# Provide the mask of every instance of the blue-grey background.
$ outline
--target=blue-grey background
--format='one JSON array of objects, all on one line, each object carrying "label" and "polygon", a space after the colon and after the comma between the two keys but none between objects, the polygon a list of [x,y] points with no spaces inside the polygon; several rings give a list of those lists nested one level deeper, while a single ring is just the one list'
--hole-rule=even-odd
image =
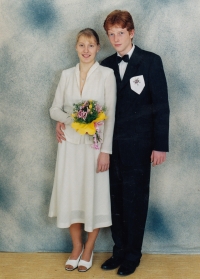
[{"label": "blue-grey background", "polygon": [[[49,204],[53,181],[57,144],[55,138],[55,122],[50,119],[48,110],[52,103],[56,87],[62,70],[75,65],[78,61],[74,47],[77,32],[84,27],[93,27],[100,35],[102,49],[98,55],[99,61],[113,52],[102,26],[104,20],[107,14],[115,9],[126,9],[130,11],[134,18],[136,29],[135,44],[144,49],[152,51],[160,55],[163,61],[169,88],[169,98],[171,111],[170,140],[170,151],[165,164],[152,169],[150,205],[143,248],[143,252],[154,253],[200,253],[200,136],[200,99],[199,95],[200,81],[199,47],[200,7],[199,0],[120,0],[111,1],[103,0],[0,0],[0,56],[1,60],[0,75],[0,120],[0,228],[0,251],[70,251],[71,243],[68,230],[56,228],[56,221],[47,217]],[[109,229],[102,229],[96,245],[96,251],[111,251],[112,243]]]}]

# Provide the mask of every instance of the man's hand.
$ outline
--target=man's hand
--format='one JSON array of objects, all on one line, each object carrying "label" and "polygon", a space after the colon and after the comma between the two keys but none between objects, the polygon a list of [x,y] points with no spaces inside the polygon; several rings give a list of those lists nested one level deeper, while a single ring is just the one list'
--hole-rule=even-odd
[{"label": "man's hand", "polygon": [[62,143],[62,140],[66,141],[66,138],[65,138],[63,130],[65,130],[65,124],[60,122],[57,122],[56,127],[56,137],[58,142],[61,143]]},{"label": "man's hand", "polygon": [[151,156],[151,160],[152,166],[155,166],[163,163],[166,159],[166,152],[157,151],[153,150]]},{"label": "man's hand", "polygon": [[96,171],[97,173],[107,171],[109,169],[110,161],[110,157],[108,153],[105,153],[101,152],[98,157],[97,164],[97,169]]}]

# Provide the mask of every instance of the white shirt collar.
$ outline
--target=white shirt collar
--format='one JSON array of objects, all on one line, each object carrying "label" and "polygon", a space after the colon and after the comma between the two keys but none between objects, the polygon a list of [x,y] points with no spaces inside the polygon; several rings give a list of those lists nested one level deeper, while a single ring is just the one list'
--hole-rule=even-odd
[{"label": "white shirt collar", "polygon": [[[128,56],[129,54],[129,58],[130,58],[135,48],[135,47],[134,43],[131,49],[127,54]],[[116,54],[121,57],[123,57],[118,53]]]}]

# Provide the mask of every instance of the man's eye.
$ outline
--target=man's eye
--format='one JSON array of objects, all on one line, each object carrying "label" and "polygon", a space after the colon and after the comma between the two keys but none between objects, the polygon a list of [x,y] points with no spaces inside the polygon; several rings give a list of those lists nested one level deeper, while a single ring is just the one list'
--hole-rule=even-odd
[{"label": "man's eye", "polygon": [[125,32],[120,32],[120,35],[123,35],[124,33]]},{"label": "man's eye", "polygon": [[113,36],[113,33],[110,33],[109,36]]},{"label": "man's eye", "polygon": [[90,45],[90,47],[94,47],[94,45]]}]

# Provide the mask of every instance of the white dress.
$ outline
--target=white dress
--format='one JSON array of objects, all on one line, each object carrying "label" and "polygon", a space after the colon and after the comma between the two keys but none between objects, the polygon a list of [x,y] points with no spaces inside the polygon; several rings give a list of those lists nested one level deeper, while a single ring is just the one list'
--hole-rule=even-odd
[{"label": "white dress", "polygon": [[[96,173],[98,155],[101,151],[107,153],[112,153],[112,137],[114,125],[114,119],[116,99],[116,87],[114,74],[112,70],[108,68],[100,66],[97,61],[91,68],[89,72],[81,96],[79,84],[80,77],[79,68],[79,64],[74,67],[67,70],[63,71],[50,112],[52,118],[57,121],[64,122],[66,127],[64,131],[67,140],[58,145],[57,157],[54,182],[49,211],[49,217],[57,217],[57,226],[60,228],[67,228],[74,223],[84,223],[84,231],[91,232],[96,228],[107,227],[111,225],[110,193],[109,188],[109,171]],[[85,100],[92,100],[98,101],[102,105],[106,105],[107,108],[106,113],[108,118],[105,122],[101,137],[103,140],[100,150],[93,149],[91,146],[93,138],[87,135],[82,136],[70,127],[72,120],[70,116],[73,108],[73,104]]]}]

